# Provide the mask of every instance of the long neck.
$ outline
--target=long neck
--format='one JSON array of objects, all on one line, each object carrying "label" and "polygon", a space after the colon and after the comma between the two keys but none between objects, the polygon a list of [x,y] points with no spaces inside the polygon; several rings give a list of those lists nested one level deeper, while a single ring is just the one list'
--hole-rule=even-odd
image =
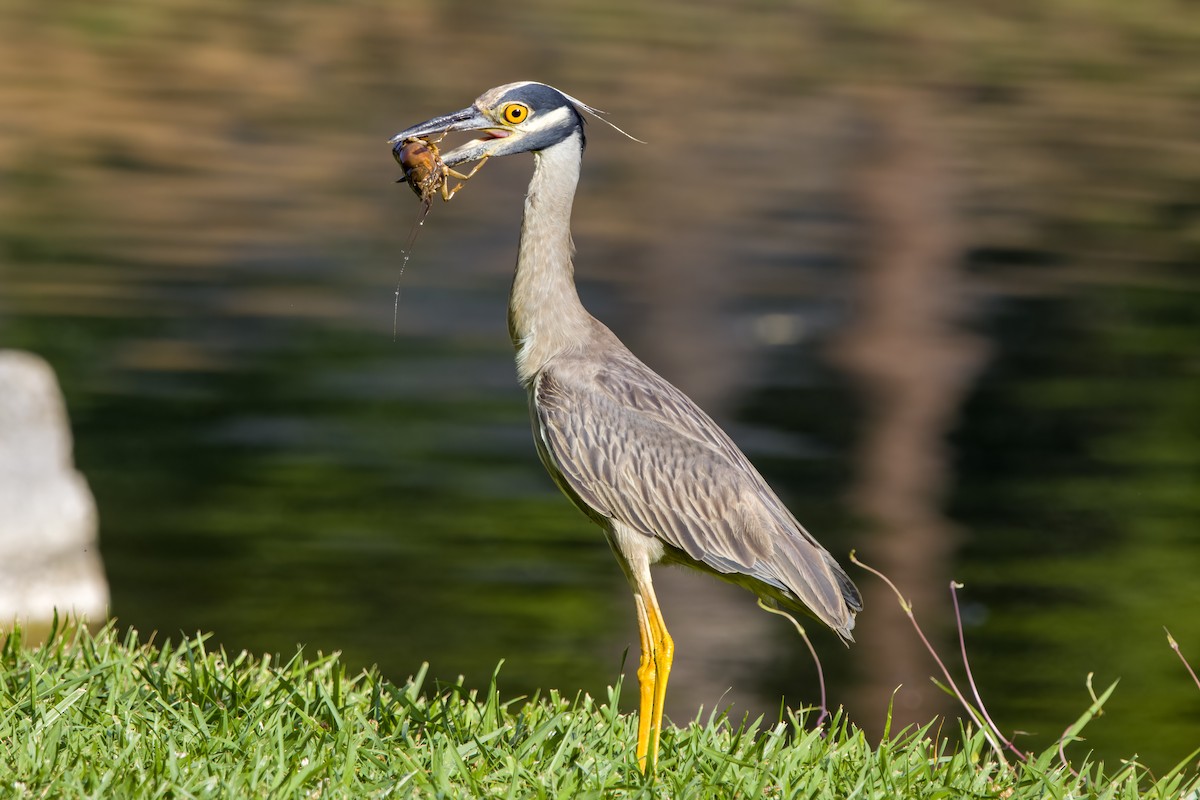
[{"label": "long neck", "polygon": [[571,209],[579,177],[582,152],[581,137],[577,134],[535,154],[535,169],[527,192],[517,264],[509,302],[509,329],[517,355],[518,376],[528,386],[540,370],[557,353],[583,344],[591,328],[591,318],[581,304],[574,284],[572,257],[574,248],[570,232]]}]

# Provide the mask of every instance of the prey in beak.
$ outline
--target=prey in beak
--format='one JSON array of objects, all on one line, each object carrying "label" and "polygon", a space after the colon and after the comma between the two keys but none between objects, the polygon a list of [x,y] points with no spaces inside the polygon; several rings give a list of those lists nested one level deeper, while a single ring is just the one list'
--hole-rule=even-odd
[{"label": "prey in beak", "polygon": [[[404,171],[404,176],[397,182],[408,182],[413,191],[422,201],[427,212],[433,200],[439,193],[444,201],[448,202],[462,187],[464,182],[474,176],[487,160],[488,156],[483,156],[471,171],[465,174],[450,168],[439,151],[436,141],[413,137],[397,143],[393,149],[394,156]],[[450,178],[458,179],[459,183],[452,189],[448,188]]]},{"label": "prey in beak", "polygon": [[[495,88],[478,97],[471,106],[456,112],[431,119],[400,132],[390,139],[394,156],[405,170],[405,179],[424,200],[440,192],[445,200],[460,188],[446,189],[448,179],[467,180],[490,158],[530,152],[538,153],[560,145],[577,148],[581,153],[585,143],[583,113],[596,115],[600,112],[550,86],[524,80]],[[437,146],[445,135],[458,132],[480,132],[480,136],[452,150],[440,154]],[[455,172],[454,167],[471,162],[480,162],[467,174]]]},{"label": "prey in beak", "polygon": [[[427,208],[437,194],[448,202],[462,186],[481,169],[491,155],[492,144],[509,136],[509,131],[499,126],[478,108],[471,107],[452,114],[434,118],[401,132],[388,141],[393,147],[393,156],[405,172],[400,182],[407,182]],[[444,154],[439,151],[438,144],[449,132],[482,130],[484,135]],[[452,168],[458,165],[478,161],[468,173],[462,173]],[[460,182],[451,190],[449,186],[451,178]]]},{"label": "prey in beak", "polygon": [[393,147],[393,154],[400,162],[400,152],[405,144],[413,140],[427,140],[433,137],[436,144],[448,133],[457,132],[484,131],[484,135],[442,155],[441,160],[446,167],[454,167],[461,164],[480,160],[495,154],[489,151],[489,143],[508,137],[512,132],[499,124],[479,108],[473,106],[450,114],[436,117],[402,131],[388,141]]}]

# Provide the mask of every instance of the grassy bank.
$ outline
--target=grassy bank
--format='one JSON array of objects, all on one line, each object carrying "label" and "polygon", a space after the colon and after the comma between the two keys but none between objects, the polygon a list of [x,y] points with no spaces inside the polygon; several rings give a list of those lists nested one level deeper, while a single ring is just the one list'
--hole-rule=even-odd
[{"label": "grassy bank", "polygon": [[1090,764],[1077,743],[1068,748],[1080,760],[1068,768],[1056,748],[1013,768],[1001,764],[978,733],[945,732],[939,744],[931,744],[924,730],[892,733],[877,745],[839,718],[818,732],[800,718],[744,724],[716,715],[665,731],[658,778],[648,783],[639,772],[631,749],[637,733],[634,717],[617,713],[617,689],[604,698],[548,696],[502,700],[494,679],[489,692],[476,694],[454,686],[426,686],[423,673],[396,684],[371,671],[348,677],[336,655],[283,659],[207,651],[203,636],[157,646],[107,627],[95,635],[72,627],[38,648],[24,644],[19,631],[8,637],[0,653],[0,797],[805,797],[1200,798],[1200,782],[1186,765],[1158,778],[1135,763]]}]

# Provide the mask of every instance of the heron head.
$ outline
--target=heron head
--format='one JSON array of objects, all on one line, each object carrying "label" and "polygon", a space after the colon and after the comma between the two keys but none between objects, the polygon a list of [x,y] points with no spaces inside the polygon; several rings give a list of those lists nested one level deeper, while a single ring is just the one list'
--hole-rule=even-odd
[{"label": "heron head", "polygon": [[413,138],[426,138],[452,132],[481,131],[483,136],[440,155],[447,167],[474,161],[486,157],[496,157],[546,149],[577,134],[581,148],[584,142],[582,111],[595,112],[591,108],[560,91],[545,84],[526,81],[503,85],[485,92],[469,107],[447,115],[436,117],[402,131],[389,140],[397,157],[405,142]]}]

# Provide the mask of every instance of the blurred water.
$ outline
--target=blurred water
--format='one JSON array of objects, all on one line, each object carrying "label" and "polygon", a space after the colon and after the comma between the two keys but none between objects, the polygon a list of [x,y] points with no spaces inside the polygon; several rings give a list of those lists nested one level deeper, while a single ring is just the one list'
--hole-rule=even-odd
[{"label": "blurred water", "polygon": [[[434,206],[403,276],[395,341],[392,293],[416,207],[384,143],[399,128],[462,107],[491,84],[533,76],[604,108],[645,147],[593,124],[576,211],[579,280],[585,303],[639,353],[723,422],[800,516],[842,560],[851,548],[898,580],[945,655],[954,653],[947,583],[962,579],[971,664],[994,718],[1030,748],[1049,744],[1089,703],[1083,679],[1123,680],[1106,716],[1089,727],[1087,744],[1109,761],[1137,753],[1161,771],[1199,745],[1200,696],[1165,643],[1164,624],[1198,662],[1196,262],[1200,247],[1194,80],[1199,35],[1163,2],[1087,13],[1067,4],[989,11],[913,5],[910,18],[846,4],[559,7],[522,1],[483,11],[453,4],[312,3],[41,4],[28,0],[0,10],[0,343],[43,353],[59,371],[75,427],[78,463],[96,492],[115,616],[161,638],[204,629],[229,648],[342,650],[351,664],[377,663],[398,679],[430,660],[435,674],[482,684],[502,657],[507,692],[603,690],[636,642],[631,602],[605,544],[544,477],[529,440],[524,397],[513,377],[503,314],[529,160],[490,163],[449,206]],[[678,721],[725,701],[756,712],[817,698],[800,643],[739,591],[670,571],[656,580],[679,647],[668,712]],[[862,570],[851,570],[869,599],[854,649],[819,636],[834,700],[877,731],[893,688],[902,721],[953,710],[927,684],[933,670],[892,601]]]}]

